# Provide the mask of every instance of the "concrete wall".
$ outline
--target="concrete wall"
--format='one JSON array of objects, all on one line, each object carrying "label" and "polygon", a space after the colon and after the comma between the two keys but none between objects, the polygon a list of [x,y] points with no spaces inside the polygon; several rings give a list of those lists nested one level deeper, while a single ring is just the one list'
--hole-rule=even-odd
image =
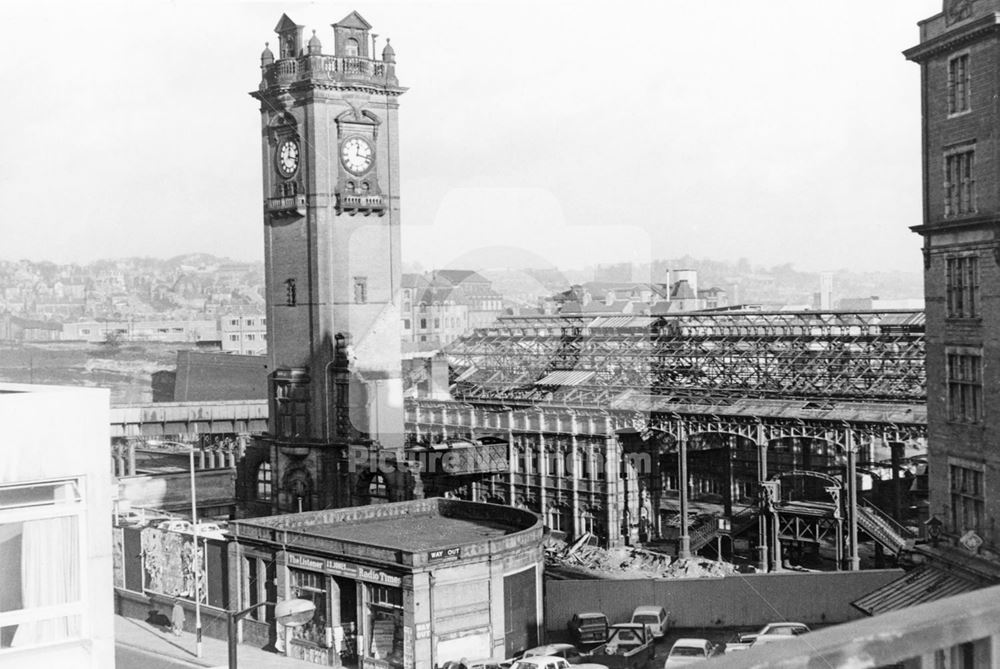
[{"label": "concrete wall", "polygon": [[[165,474],[141,475],[119,478],[119,498],[130,503],[132,507],[141,507],[190,512],[190,474],[186,472]],[[235,507],[235,487],[236,471],[228,468],[197,471],[195,476],[196,486],[196,499],[199,509],[203,510],[207,507]]]},{"label": "concrete wall", "polygon": [[674,627],[694,627],[758,626],[772,621],[784,619],[811,624],[832,624],[865,617],[849,603],[902,575],[901,569],[854,572],[766,574],[743,575],[712,579],[547,581],[545,597],[545,621],[548,632],[564,631],[572,614],[582,611],[603,611],[612,623],[628,620],[636,605],[661,604],[669,611]]}]

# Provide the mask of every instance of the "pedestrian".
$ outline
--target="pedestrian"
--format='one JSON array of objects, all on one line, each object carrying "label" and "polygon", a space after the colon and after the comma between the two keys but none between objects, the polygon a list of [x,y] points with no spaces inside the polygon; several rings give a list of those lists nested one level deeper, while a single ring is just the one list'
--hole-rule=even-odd
[{"label": "pedestrian", "polygon": [[180,601],[180,599],[175,597],[175,599],[172,610],[171,619],[172,631],[175,636],[180,636],[185,624],[185,613]]}]

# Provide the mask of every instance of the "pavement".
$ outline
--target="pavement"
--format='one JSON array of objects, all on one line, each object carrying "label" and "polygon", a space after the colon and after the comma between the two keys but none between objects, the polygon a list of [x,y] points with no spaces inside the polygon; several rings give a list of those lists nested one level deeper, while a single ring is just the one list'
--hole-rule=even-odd
[{"label": "pavement", "polygon": [[[185,631],[178,638],[170,631],[144,621],[117,615],[115,619],[115,642],[119,651],[128,651],[119,655],[120,659],[124,655],[130,658],[140,656],[163,661],[162,667],[228,669],[228,647],[226,641],[203,635],[201,659],[195,656],[195,634]],[[238,644],[238,669],[315,669],[315,664],[290,658],[246,644]],[[146,669],[152,665],[147,663],[136,663],[128,659],[125,663],[119,662],[118,669]]]}]

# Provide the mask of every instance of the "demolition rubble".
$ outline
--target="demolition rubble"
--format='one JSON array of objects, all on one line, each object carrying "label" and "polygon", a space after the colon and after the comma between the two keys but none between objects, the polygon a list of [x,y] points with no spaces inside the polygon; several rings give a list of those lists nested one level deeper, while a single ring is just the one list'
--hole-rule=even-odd
[{"label": "demolition rubble", "polygon": [[549,536],[544,544],[546,573],[556,578],[622,579],[664,578],[668,579],[721,577],[736,574],[736,568],[731,564],[697,557],[682,559],[665,554],[634,547],[620,547],[605,549],[588,543],[594,538],[586,533],[571,544]]}]

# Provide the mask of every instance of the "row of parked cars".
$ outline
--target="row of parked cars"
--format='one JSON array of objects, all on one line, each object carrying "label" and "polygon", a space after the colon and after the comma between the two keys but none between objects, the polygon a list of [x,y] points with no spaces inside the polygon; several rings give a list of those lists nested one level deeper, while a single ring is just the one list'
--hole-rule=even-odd
[{"label": "row of parked cars", "polygon": [[[594,650],[609,653],[617,657],[617,651],[609,648],[614,638],[609,641],[609,637],[617,637],[619,644],[633,638],[639,647],[632,652],[636,653],[635,661],[625,665],[631,667],[641,667],[643,662],[648,665],[653,656],[652,643],[663,638],[670,627],[670,616],[662,606],[640,606],[635,609],[628,624],[608,625],[608,618],[603,613],[595,612],[579,613],[570,618],[569,629],[577,643],[605,643]],[[706,660],[716,654],[716,646],[706,639],[682,638],[674,642],[663,665],[667,669]],[[644,657],[640,654],[642,642],[635,633],[635,625],[640,625],[648,639],[645,643],[650,644],[649,651]]]},{"label": "row of parked cars", "polygon": [[[555,643],[529,649],[516,658],[480,660],[447,663],[443,669],[654,669],[651,663],[654,658],[654,642],[665,637],[670,625],[669,615],[662,606],[641,606],[636,608],[628,622],[611,624],[602,612],[587,612],[575,614],[569,622],[568,627],[573,639],[580,646],[568,643]],[[756,633],[738,635],[736,640],[726,643],[724,652],[728,653],[794,638],[810,631],[809,627],[801,623],[778,622],[765,625]],[[723,652],[722,646],[703,638],[680,638],[674,642],[664,661],[664,669],[693,664],[710,658]]]},{"label": "row of parked cars", "polygon": [[[670,650],[664,663],[665,669],[689,664],[708,659],[723,652],[731,653],[766,644],[790,639],[809,632],[810,628],[804,624],[793,622],[778,622],[765,625],[756,633],[738,635],[735,640],[724,644],[715,644],[705,638],[682,638],[675,641]],[[606,646],[610,645],[609,638],[615,636],[617,629],[628,625],[609,625],[607,616],[599,612],[576,613],[569,622],[568,627],[574,640],[581,645],[598,643],[606,645],[593,649],[592,654],[607,654]],[[642,624],[653,641],[661,639],[669,627],[669,615],[662,607],[644,606],[635,609],[629,622]],[[622,635],[623,630],[618,632],[618,637]],[[630,667],[640,666],[630,663]]]}]

